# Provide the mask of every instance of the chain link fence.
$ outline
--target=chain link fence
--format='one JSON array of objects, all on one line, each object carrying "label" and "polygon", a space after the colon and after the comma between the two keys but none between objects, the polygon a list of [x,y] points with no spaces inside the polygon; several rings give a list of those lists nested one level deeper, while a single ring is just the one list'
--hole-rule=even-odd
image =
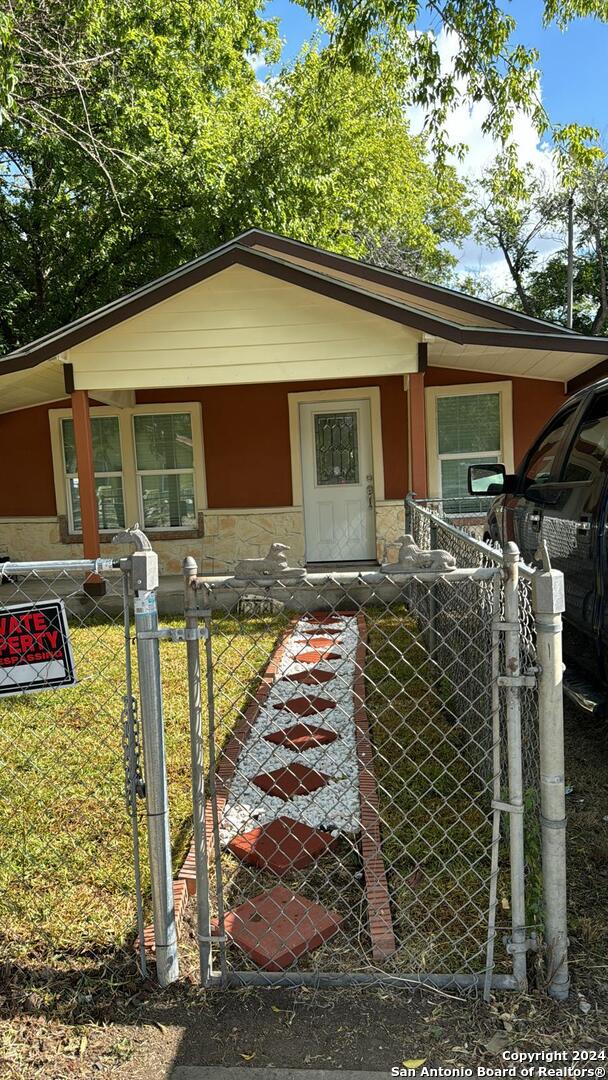
[{"label": "chain link fence", "polygon": [[[406,504],[406,532],[411,532],[416,543],[423,549],[438,548],[447,550],[453,557],[457,566],[493,566],[500,567],[504,565],[503,551],[496,542],[481,540],[478,515],[472,512],[465,516],[459,510],[461,500],[417,500],[409,495]],[[522,753],[525,790],[529,801],[533,801],[539,790],[539,746],[538,697],[533,688],[522,687]],[[518,589],[518,618],[520,637],[520,665],[523,672],[535,673],[537,665],[532,590],[535,571],[519,560]],[[464,632],[457,617],[451,624],[438,627],[437,636],[439,640],[446,637],[454,642],[454,636]],[[491,611],[493,602],[487,588],[481,600],[487,614]],[[468,671],[462,663],[462,697],[466,702]],[[501,596],[494,618],[500,620],[504,615]],[[489,639],[486,643],[486,656],[490,656],[491,644]],[[531,818],[537,807],[531,807]],[[490,628],[491,615],[486,623]]]},{"label": "chain link fence", "polygon": [[[520,989],[526,985],[526,957],[543,918],[551,992],[567,994],[563,820],[559,575],[532,575],[513,552],[498,553],[409,500],[409,528],[419,545],[405,537],[395,565],[316,574],[288,564],[281,544],[227,576],[199,577],[192,558],[184,566],[185,619],[158,627],[158,562],[144,535],[134,530],[118,537],[138,549],[122,561],[7,564],[0,586],[0,705],[3,775],[0,804],[6,841],[1,864],[2,955],[11,963],[78,972],[91,958],[102,972],[118,955],[133,966],[136,939],[145,973],[144,943],[153,946],[158,981],[165,985],[179,976],[176,910],[188,891],[197,891],[195,936],[205,985],[377,983]],[[39,656],[43,689],[28,695],[9,658],[15,629],[27,635],[35,625],[17,616],[17,605],[40,610],[47,599],[63,602],[76,682],[53,685],[52,657]],[[143,930],[148,910],[154,917],[153,933]]]},{"label": "chain link fence", "polygon": [[[135,900],[131,823],[125,805],[125,768],[121,722],[125,714],[126,667],[123,574],[107,560],[96,564],[93,580],[90,564],[78,561],[50,564],[5,564],[0,584],[0,756],[2,760],[0,798],[2,853],[0,860],[0,915],[3,961],[43,965],[50,962],[65,970],[76,967],[84,955],[106,957],[127,938],[134,924]],[[63,610],[68,637],[65,651],[61,647],[59,621]],[[60,677],[63,666],[72,659],[74,683]],[[24,678],[32,678],[38,691],[24,693]]]},{"label": "chain link fence", "polygon": [[[505,675],[505,655],[498,644],[503,588],[502,566],[477,559],[458,567],[451,556],[433,570],[424,551],[413,561],[372,571],[320,574],[284,568],[277,574],[261,559],[269,578],[197,578],[196,607],[209,612],[204,620],[209,649],[207,673],[209,771],[215,782],[207,809],[205,842],[197,857],[206,864],[208,902],[198,909],[203,971],[207,982],[273,983],[386,981],[521,987],[529,936],[524,909],[524,852],[498,824],[510,807],[501,778],[521,773],[520,745],[501,735],[500,677]],[[522,824],[519,816],[509,832],[516,837]],[[510,795],[521,801],[521,791],[511,786]]]}]

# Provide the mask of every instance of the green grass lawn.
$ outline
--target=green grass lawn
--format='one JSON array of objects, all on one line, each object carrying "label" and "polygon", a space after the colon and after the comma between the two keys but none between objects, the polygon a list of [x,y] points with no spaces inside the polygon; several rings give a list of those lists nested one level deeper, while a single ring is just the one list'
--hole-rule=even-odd
[{"label": "green grass lawn", "polygon": [[395,964],[403,970],[453,971],[477,970],[484,965],[490,868],[490,762],[485,719],[481,703],[459,722],[450,714],[449,701],[455,689],[450,680],[433,668],[419,637],[415,620],[402,607],[367,615],[369,652],[366,667],[367,701],[375,753],[374,763],[383,820],[383,852],[391,893],[398,948]]},{"label": "green grass lawn", "polygon": [[[60,958],[66,963],[118,947],[134,935],[134,891],[130,824],[125,804],[121,717],[124,688],[123,625],[97,621],[71,630],[78,682],[74,688],[0,700],[0,826],[3,842],[0,864],[0,942],[10,957]],[[383,823],[383,840],[399,951],[394,963],[398,969],[460,970],[464,959],[479,968],[485,936],[488,878],[489,788],[472,767],[471,747],[464,727],[453,722],[444,706],[445,689],[416,637],[416,626],[404,609],[370,609],[367,613],[369,645],[366,663],[367,694]],[[224,615],[214,619],[213,643],[218,749],[224,744],[288,620],[286,615],[240,618]],[[184,645],[161,643],[173,859],[176,870],[189,846],[191,834],[190,754]],[[359,904],[357,925],[353,931],[353,963],[362,962],[366,939],[364,908]],[[144,801],[140,803],[143,887],[148,888]]]},{"label": "green grass lawn", "polygon": [[[0,940],[10,955],[47,957],[58,951],[80,953],[120,944],[132,935],[134,923],[134,890],[130,824],[125,804],[121,717],[124,689],[124,645],[122,625],[98,621],[71,630],[78,683],[75,687],[0,700]],[[176,869],[189,845],[191,824],[190,761],[185,646],[161,643],[173,856]],[[216,691],[221,724],[217,737],[220,746],[273,646],[278,632],[277,619],[262,624],[253,619],[224,618],[213,645],[218,668]],[[148,882],[144,802],[140,803],[143,885],[147,894]]]}]

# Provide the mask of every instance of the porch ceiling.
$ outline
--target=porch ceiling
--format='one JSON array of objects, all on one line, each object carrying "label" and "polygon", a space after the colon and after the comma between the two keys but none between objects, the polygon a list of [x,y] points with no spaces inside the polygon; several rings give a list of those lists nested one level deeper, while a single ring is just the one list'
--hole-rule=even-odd
[{"label": "porch ceiling", "polygon": [[0,413],[4,413],[60,400],[66,397],[63,364],[58,357],[32,369],[4,374],[0,380]]},{"label": "porch ceiling", "polygon": [[456,343],[437,339],[428,343],[428,363],[433,366],[481,372],[505,376],[541,379],[566,383],[592,368],[600,359],[597,354],[551,349],[502,347],[498,345],[483,346],[474,344],[460,345]]}]

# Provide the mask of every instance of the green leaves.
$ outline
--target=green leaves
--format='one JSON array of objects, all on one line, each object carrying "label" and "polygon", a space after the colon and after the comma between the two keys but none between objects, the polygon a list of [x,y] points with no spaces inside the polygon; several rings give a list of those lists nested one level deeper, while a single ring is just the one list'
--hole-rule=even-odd
[{"label": "green leaves", "polygon": [[279,46],[276,23],[261,17],[256,0],[142,0],[136,5],[95,0],[48,0],[44,10],[32,0],[15,0],[13,7],[19,26],[14,100],[0,126],[0,343],[5,351],[76,317],[255,225],[353,255],[368,255],[434,278],[447,274],[454,260],[442,243],[459,240],[467,229],[462,188],[451,170],[437,171],[429,166],[425,141],[410,135],[406,118],[408,66],[401,52],[381,42],[359,72],[337,61],[334,52],[313,44],[273,79],[257,81],[250,57],[275,60]]},{"label": "green leaves", "polygon": [[[553,128],[539,96],[538,52],[512,40],[516,22],[499,0],[298,0],[310,13],[324,19],[337,56],[359,71],[364,57],[371,64],[374,53],[370,43],[380,40],[401,51],[410,68],[408,90],[410,102],[422,106],[427,112],[427,123],[435,152],[442,161],[447,151],[445,123],[450,110],[458,104],[487,100],[490,109],[482,127],[505,145],[511,138],[516,109],[531,117],[540,135]],[[563,31],[573,19],[591,15],[608,22],[608,2],[602,0],[536,0],[542,9],[545,26],[553,22]],[[580,154],[580,143],[588,137],[573,124],[554,131],[565,145]],[[439,30],[449,31],[454,41],[452,65],[442,64],[438,41]]]}]

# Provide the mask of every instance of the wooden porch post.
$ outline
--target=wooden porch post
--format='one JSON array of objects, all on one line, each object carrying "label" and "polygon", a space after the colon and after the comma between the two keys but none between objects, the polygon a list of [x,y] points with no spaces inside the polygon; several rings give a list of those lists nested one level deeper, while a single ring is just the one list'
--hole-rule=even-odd
[{"label": "wooden porch post", "polygon": [[[87,391],[72,389],[71,400],[79,489],[83,543],[83,554],[85,559],[96,559],[100,557],[100,546],[94,468],[93,448],[88,395]],[[103,595],[105,591],[105,583],[96,575],[90,574],[84,584],[85,591],[92,595]]]},{"label": "wooden porch post", "polygon": [[408,398],[408,417],[409,439],[410,469],[410,481],[412,489],[418,497],[426,498],[428,494],[426,446],[425,398],[424,387],[424,373],[426,366],[426,355],[428,347],[425,342],[418,345],[419,361],[419,371],[409,375]]}]

